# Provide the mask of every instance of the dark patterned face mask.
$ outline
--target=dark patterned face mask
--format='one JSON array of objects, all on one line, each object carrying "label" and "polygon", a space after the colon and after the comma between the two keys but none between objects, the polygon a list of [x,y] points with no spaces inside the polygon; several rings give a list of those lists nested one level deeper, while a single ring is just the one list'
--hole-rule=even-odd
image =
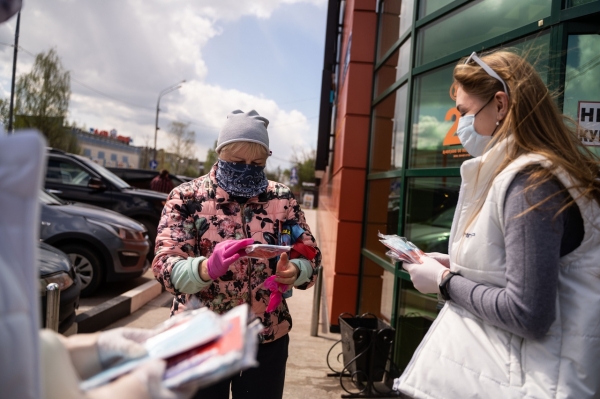
[{"label": "dark patterned face mask", "polygon": [[216,176],[217,182],[221,188],[225,190],[230,195],[238,196],[248,198],[256,196],[265,191],[268,185],[268,181],[264,172],[264,166],[249,165],[239,162],[227,162],[219,159],[217,167]]}]

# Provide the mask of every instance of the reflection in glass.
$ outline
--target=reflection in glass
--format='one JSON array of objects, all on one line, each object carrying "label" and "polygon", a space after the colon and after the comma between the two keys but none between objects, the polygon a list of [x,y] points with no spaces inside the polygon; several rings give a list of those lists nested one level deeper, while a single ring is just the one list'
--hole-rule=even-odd
[{"label": "reflection in glass", "polygon": [[396,81],[397,73],[397,69],[399,54],[399,50],[396,50],[377,71],[375,78],[375,83],[374,98],[376,98],[388,88]]},{"label": "reflection in glass", "polygon": [[383,56],[402,35],[411,28],[413,15],[414,0],[385,0],[381,7],[379,29],[379,36],[377,50],[377,59],[380,60]]},{"label": "reflection in glass", "polygon": [[376,98],[398,80],[409,72],[410,68],[410,51],[411,41],[410,37],[399,49],[395,51],[377,71],[375,79],[375,90],[374,97]]},{"label": "reflection in glass", "polygon": [[396,103],[393,130],[392,165],[393,168],[401,168],[403,159],[406,116],[407,104],[407,86],[406,84],[400,87],[396,93]]},{"label": "reflection in glass", "polygon": [[505,0],[501,2],[497,0],[476,0],[425,27],[419,31],[417,43],[417,65],[425,64],[465,48],[495,37],[546,17],[550,16],[552,0]]},{"label": "reflection in glass", "polygon": [[370,173],[387,171],[393,169],[402,167],[403,154],[404,148],[404,139],[407,93],[407,85],[405,84],[399,88],[396,92],[387,97],[374,108],[373,115],[373,126],[371,134],[371,150]]},{"label": "reflection in glass", "polygon": [[590,3],[597,1],[598,0],[570,0],[569,3],[569,7],[573,7],[585,4]]},{"label": "reflection in glass", "polygon": [[415,79],[414,105],[412,127],[410,168],[457,167],[465,160],[470,157],[464,150],[455,134],[459,115],[455,103],[449,96],[449,89],[452,82],[452,74],[454,65],[449,65],[422,75]]},{"label": "reflection in glass", "polygon": [[402,6],[400,18],[400,36],[401,36],[411,29],[412,25],[413,15],[414,10],[415,0],[402,0]]},{"label": "reflection in glass", "polygon": [[401,279],[400,293],[396,315],[397,319],[396,325],[397,335],[394,358],[398,367],[402,370],[407,366],[415,351],[439,312],[439,307],[436,295],[428,295],[422,294],[415,289],[410,282]]},{"label": "reflection in glass", "polygon": [[377,59],[379,60],[392,46],[399,38],[400,24],[400,18],[401,0],[385,0],[382,4],[380,10],[379,30],[377,52]]},{"label": "reflection in glass", "polygon": [[460,177],[428,177],[426,178],[411,178],[408,183],[406,214],[404,234],[411,241],[425,252],[435,252],[448,253],[448,246],[449,236],[460,187]]},{"label": "reflection in glass", "polygon": [[455,0],[421,0],[419,4],[419,19],[424,17],[451,3]]},{"label": "reflection in glass", "polygon": [[600,106],[600,92],[597,85],[600,80],[600,56],[598,52],[600,45],[600,35],[569,35],[568,40],[567,61],[565,79],[564,102],[563,113],[579,122],[583,128],[581,135],[582,140],[595,154],[600,155],[600,110],[594,114],[590,109],[588,115],[579,115],[579,102],[589,103]]},{"label": "reflection in glass", "polygon": [[381,301],[380,312],[381,316],[389,323],[390,323],[392,316],[393,299],[395,278],[394,274],[386,270],[384,270],[382,277]]},{"label": "reflection in glass", "polygon": [[365,248],[382,258],[393,264],[385,255],[387,248],[379,242],[378,232],[385,234],[397,234],[398,228],[400,203],[401,189],[401,179],[397,178],[395,179],[383,179],[371,180],[368,182],[366,222],[364,232],[365,236],[364,241]]},{"label": "reflection in glass", "polygon": [[[373,261],[363,256],[362,259],[362,267],[360,279],[361,291],[361,295],[359,299],[359,310],[358,314],[371,313],[375,314],[378,317],[386,319],[385,315],[382,314],[381,310],[383,305],[382,301],[383,293],[383,286],[384,286],[382,277],[384,273],[384,269]],[[392,303],[392,298],[386,296],[385,300]]]},{"label": "reflection in glass", "polygon": [[598,89],[598,82],[600,82],[600,53],[597,51],[600,47],[600,35],[569,35],[568,39],[567,60],[565,81],[564,102],[564,113],[572,118],[577,119],[578,113],[578,101],[600,101],[600,92]]}]

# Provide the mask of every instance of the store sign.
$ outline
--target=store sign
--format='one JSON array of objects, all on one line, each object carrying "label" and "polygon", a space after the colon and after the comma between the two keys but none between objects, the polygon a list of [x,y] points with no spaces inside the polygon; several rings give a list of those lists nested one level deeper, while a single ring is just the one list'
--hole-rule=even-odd
[{"label": "store sign", "polygon": [[579,134],[583,144],[591,146],[600,146],[600,102],[584,101],[579,101],[578,106],[578,122],[581,128]]},{"label": "store sign", "polygon": [[[457,108],[453,107],[447,111],[445,117],[445,121],[453,121],[452,125],[446,134],[443,142],[443,146],[448,146],[461,145],[460,139],[457,135],[458,122],[461,115]],[[463,158],[471,156],[467,152],[463,147],[458,149],[444,149],[442,152],[443,155],[449,155],[453,158]]]}]

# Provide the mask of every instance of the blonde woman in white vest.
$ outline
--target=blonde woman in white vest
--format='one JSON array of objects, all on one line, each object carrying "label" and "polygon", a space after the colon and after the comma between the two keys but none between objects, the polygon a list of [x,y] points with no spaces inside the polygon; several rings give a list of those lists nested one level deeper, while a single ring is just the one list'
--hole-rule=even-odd
[{"label": "blonde woman in white vest", "polygon": [[462,183],[449,243],[449,254],[430,254],[423,264],[405,264],[416,289],[424,293],[440,293],[447,302],[400,378],[400,391],[413,398],[600,398],[600,188],[598,159],[579,142],[576,125],[560,113],[545,85],[530,63],[510,52],[498,51],[479,58],[475,53],[455,66],[452,92],[461,115],[457,133],[465,149],[475,158],[464,162],[461,168]]}]

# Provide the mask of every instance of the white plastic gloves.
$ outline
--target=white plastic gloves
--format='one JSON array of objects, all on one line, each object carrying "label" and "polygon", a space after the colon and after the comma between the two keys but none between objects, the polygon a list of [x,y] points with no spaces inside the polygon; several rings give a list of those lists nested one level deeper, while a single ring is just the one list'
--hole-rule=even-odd
[{"label": "white plastic gloves", "polygon": [[[97,388],[98,399],[103,398],[105,394],[114,394],[117,398],[121,394],[132,397],[139,397],[155,399],[184,399],[191,398],[197,389],[193,386],[172,390],[165,388],[162,383],[162,379],[166,366],[165,361],[155,359],[145,363],[128,375],[122,377],[111,384]],[[119,361],[138,358],[145,355],[146,351],[142,343],[156,333],[151,330],[132,328],[118,328],[100,333],[97,343],[98,354],[101,365],[105,368]],[[96,399],[96,395],[91,391],[90,397]]]},{"label": "white plastic gloves", "polygon": [[123,360],[135,359],[144,356],[146,352],[145,348],[140,344],[155,334],[152,330],[133,328],[118,328],[100,333],[97,344],[99,358],[102,368],[106,368],[113,364]]},{"label": "white plastic gloves", "polygon": [[420,292],[426,294],[435,293],[439,293],[439,285],[441,282],[444,272],[449,270],[449,259],[448,255],[437,253],[428,253],[427,256],[421,257],[423,264],[412,264],[404,263],[403,268],[410,274],[413,285]]}]

